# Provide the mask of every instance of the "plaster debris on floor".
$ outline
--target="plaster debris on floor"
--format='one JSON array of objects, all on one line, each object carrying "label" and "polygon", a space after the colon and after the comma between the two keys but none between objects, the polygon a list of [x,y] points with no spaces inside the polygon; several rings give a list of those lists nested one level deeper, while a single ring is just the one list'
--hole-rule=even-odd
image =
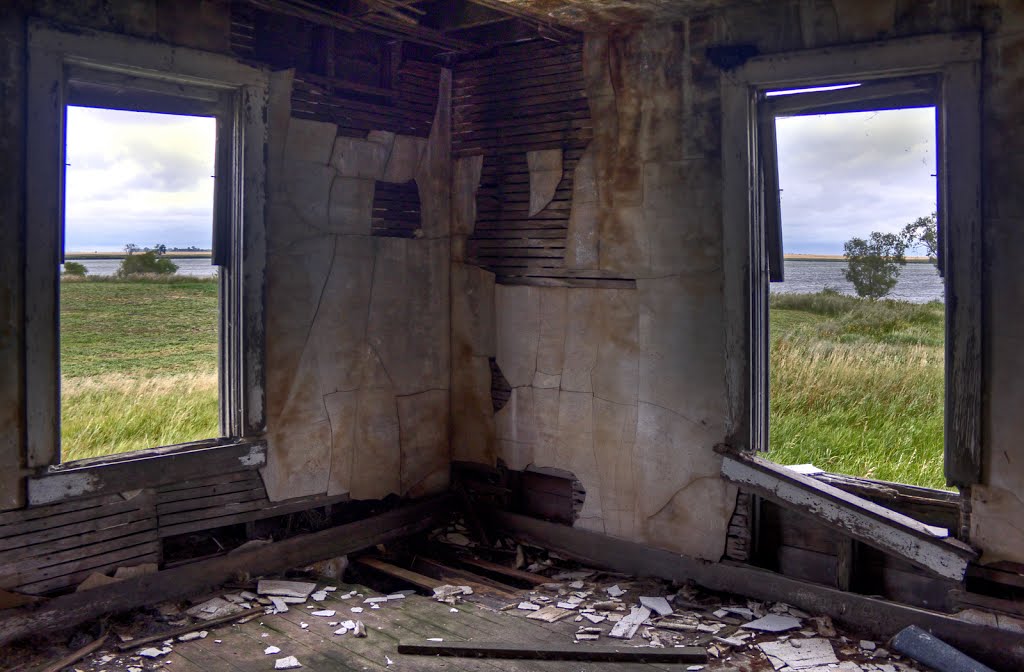
[{"label": "plaster debris on floor", "polygon": [[[538,657],[579,653],[582,647],[617,647],[641,658],[647,652],[695,651],[700,658],[669,668],[714,672],[907,672],[926,669],[864,633],[845,632],[827,616],[813,615],[783,603],[770,603],[703,591],[691,585],[628,576],[575,565],[555,554],[504,538],[483,546],[462,525],[438,531],[420,544],[378,548],[368,555],[352,558],[342,579],[317,576],[300,570],[281,577],[257,577],[181,603],[166,603],[137,612],[112,628],[105,645],[73,666],[78,672],[151,672],[157,670],[211,670],[227,661],[251,670],[296,669],[325,656],[338,662],[372,659],[376,668],[425,669],[422,657],[397,652],[396,642],[454,646],[486,640],[536,649]],[[615,670],[615,662],[605,662],[600,669]]]}]

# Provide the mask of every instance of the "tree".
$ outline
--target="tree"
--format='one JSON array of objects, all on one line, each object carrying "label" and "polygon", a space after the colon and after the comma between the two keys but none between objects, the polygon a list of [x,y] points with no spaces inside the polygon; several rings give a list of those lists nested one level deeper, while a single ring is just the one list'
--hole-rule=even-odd
[{"label": "tree", "polygon": [[82,277],[86,275],[87,269],[84,265],[78,262],[70,261],[64,262],[63,274],[69,276]]},{"label": "tree", "polygon": [[178,266],[169,259],[157,257],[153,250],[128,256],[122,260],[117,276],[121,278],[126,278],[130,276],[144,274],[168,275],[176,273]]},{"label": "tree", "polygon": [[937,213],[934,212],[925,217],[920,217],[916,220],[905,225],[902,234],[905,240],[907,248],[923,247],[927,257],[931,260],[933,264],[937,264],[938,250]]},{"label": "tree", "polygon": [[873,232],[867,240],[855,237],[844,243],[844,256],[847,261],[847,268],[844,273],[845,278],[853,284],[858,296],[877,300],[887,295],[897,283],[902,266],[906,263],[904,254],[907,246],[907,241],[902,234]]},{"label": "tree", "polygon": [[152,249],[156,254],[158,256],[163,256],[167,250],[167,245],[160,243],[155,245]]},{"label": "tree", "polygon": [[139,246],[133,243],[129,243],[124,246],[125,253],[129,256],[133,255],[135,252],[139,251]]}]

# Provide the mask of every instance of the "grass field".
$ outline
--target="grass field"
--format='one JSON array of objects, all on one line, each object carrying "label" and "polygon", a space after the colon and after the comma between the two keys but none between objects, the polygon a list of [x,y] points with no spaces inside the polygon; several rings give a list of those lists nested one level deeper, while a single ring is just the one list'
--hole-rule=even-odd
[{"label": "grass field", "polygon": [[893,301],[871,301],[829,293],[775,295],[771,297],[771,352],[770,459],[783,464],[810,463],[828,471],[937,488],[945,487],[942,475],[943,415],[943,339],[944,307],[941,303],[915,304]]},{"label": "grass field", "polygon": [[218,286],[215,279],[176,276],[125,281],[107,278],[65,279],[61,284],[62,462],[214,437],[218,436],[217,350],[218,346]]}]

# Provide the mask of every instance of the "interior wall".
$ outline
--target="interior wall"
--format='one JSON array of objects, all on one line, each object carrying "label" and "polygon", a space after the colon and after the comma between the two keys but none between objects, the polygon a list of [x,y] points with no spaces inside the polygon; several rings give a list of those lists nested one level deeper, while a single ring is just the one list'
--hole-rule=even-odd
[{"label": "interior wall", "polygon": [[[572,472],[587,492],[577,526],[711,560],[720,559],[737,490],[719,478],[720,460],[712,448],[725,439],[724,329],[721,292],[720,178],[717,127],[708,123],[717,100],[717,72],[708,77],[690,66],[690,55],[685,26],[665,24],[627,32],[587,35],[581,61],[594,138],[573,170],[572,212],[565,234],[565,268],[593,277],[635,281],[632,288],[496,284],[491,273],[457,263],[454,273],[453,339],[466,347],[453,346],[453,387],[457,390],[454,421],[455,458],[492,463],[499,460],[511,468],[554,467]],[[493,356],[512,389],[510,401],[489,420],[490,386],[486,357]],[[471,184],[454,185],[456,204]]]},{"label": "interior wall", "polygon": [[[372,130],[365,140],[339,135],[336,124],[290,117],[285,110],[275,110],[277,139],[271,137],[268,206],[267,360],[268,464],[262,471],[270,500],[319,494],[348,494],[355,499],[377,499],[392,494],[418,496],[446,489],[449,471],[449,276],[450,72],[441,75],[437,111],[428,139]],[[412,238],[372,236],[375,183],[402,184],[414,179],[420,193],[421,225]]]},{"label": "interior wall", "polygon": [[[573,471],[588,493],[576,525],[716,561],[721,555],[735,491],[721,482],[713,446],[726,438],[725,371],[721,273],[719,71],[706,61],[708,45],[752,45],[762,54],[938,32],[979,29],[985,33],[982,161],[984,186],[984,483],[972,489],[971,541],[983,550],[983,559],[1024,562],[1024,502],[1019,493],[1024,471],[1019,408],[1024,398],[1024,384],[1018,374],[1024,364],[1024,327],[1017,310],[1024,296],[1014,261],[1024,249],[1024,203],[1015,179],[1024,166],[1020,89],[1024,75],[1024,11],[1019,4],[992,0],[921,3],[896,0],[823,0],[737,7],[676,22],[588,35],[581,64],[595,133],[592,144],[574,169],[573,217],[564,244],[576,267],[636,280],[636,290],[513,285],[453,255],[453,429],[455,458],[493,464],[501,460],[511,467],[548,466]],[[485,358],[494,357],[513,389],[509,403],[497,413],[490,411],[490,377]],[[477,176],[469,165],[452,189],[457,204],[475,189]]]}]

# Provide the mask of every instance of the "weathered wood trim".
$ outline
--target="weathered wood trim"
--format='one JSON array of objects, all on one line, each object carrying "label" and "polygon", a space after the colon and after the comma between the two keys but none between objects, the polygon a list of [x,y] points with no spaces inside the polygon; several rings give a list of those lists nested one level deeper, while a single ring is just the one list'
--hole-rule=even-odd
[{"label": "weathered wood trim", "polygon": [[980,62],[982,41],[979,33],[967,32],[894,39],[875,42],[797,51],[753,58],[735,71],[736,78],[767,88],[797,87],[804,84],[846,83],[850,81],[934,72],[944,64]]},{"label": "weathered wood trim", "polygon": [[226,473],[258,469],[266,464],[266,442],[244,440],[229,444],[185,449],[177,452],[167,449],[128,454],[117,459],[83,465],[76,463],[49,468],[48,472],[28,478],[28,500],[30,506],[39,506],[73,499],[159,486],[187,480],[214,473]]},{"label": "weathered wood trim", "polygon": [[167,600],[181,599],[230,580],[243,571],[255,577],[354,552],[429,529],[450,512],[453,504],[449,496],[440,496],[359,521],[296,537],[257,548],[169,569],[94,589],[55,598],[32,608],[7,609],[0,614],[0,646],[33,634],[70,628],[97,617]]},{"label": "weathered wood trim", "polygon": [[950,251],[939,258],[945,262],[947,281],[947,323],[946,482],[964,488],[981,481],[981,354],[980,119],[979,74],[983,40],[978,32],[934,35],[800,51],[755,58],[736,69],[722,74],[723,216],[723,265],[725,276],[727,386],[729,397],[729,444],[738,449],[758,449],[766,446],[761,417],[767,402],[762,357],[768,331],[760,301],[764,300],[761,272],[764,243],[760,228],[759,185],[752,147],[752,95],[759,91],[920,75],[935,77],[943,90],[939,107],[941,196],[939,206],[940,231]]},{"label": "weathered wood trim", "polygon": [[945,70],[939,125],[942,151],[939,157],[942,197],[939,204],[940,235],[944,240],[946,291],[946,352],[945,385],[946,393],[944,471],[948,484],[966,488],[981,481],[982,472],[981,435],[982,354],[981,225],[981,118],[980,61],[974,61],[949,65]]},{"label": "weathered wood trim", "polygon": [[577,646],[573,643],[555,644],[532,642],[528,647],[519,643],[474,641],[470,642],[429,642],[398,643],[397,652],[404,655],[439,656],[443,657],[532,660],[637,663],[663,663],[670,664],[707,663],[708,655],[706,648],[689,646],[668,648],[602,645]]},{"label": "weathered wood trim", "polygon": [[636,575],[656,577],[679,582],[692,581],[709,589],[767,601],[782,601],[814,614],[827,615],[839,622],[882,639],[887,639],[908,625],[917,625],[981,661],[998,669],[1024,669],[1024,639],[1017,633],[966,622],[944,614],[791,579],[769,571],[730,563],[709,563],[625,540],[505,512],[493,512],[492,517],[497,526],[519,539],[598,567]]},{"label": "weathered wood trim", "polygon": [[[58,270],[62,252],[63,198],[64,106],[69,76],[77,83],[136,82],[144,93],[155,94],[156,108],[167,101],[167,91],[174,91],[179,98],[207,103],[224,100],[233,108],[220,115],[226,119],[222,142],[230,145],[229,175],[218,175],[219,181],[229,184],[231,253],[221,279],[222,363],[221,415],[225,436],[258,436],[264,429],[264,370],[265,172],[267,73],[229,57],[86,29],[66,33],[42,21],[29,21],[28,135],[27,192],[25,292],[26,318],[26,387],[27,467],[43,467],[59,463],[59,431]],[[45,475],[35,480],[35,496],[29,493],[29,505],[58,501],[60,488],[88,495],[97,491],[65,474],[57,491],[46,489],[58,482]]]},{"label": "weathered wood trim", "polygon": [[29,31],[27,94],[26,144],[31,150],[26,153],[25,253],[25,336],[26,370],[25,374],[26,440],[26,467],[39,467],[59,462],[58,439],[59,435],[58,336],[58,273],[60,260],[63,193],[64,134],[63,63],[59,55],[35,48],[36,33]]},{"label": "weathered wood trim", "polygon": [[724,478],[781,505],[807,513],[868,545],[904,558],[941,576],[958,581],[963,581],[969,560],[976,558],[976,553],[967,546],[948,538],[948,530],[932,527],[861,498],[774,464],[754,455],[724,454],[721,473]]},{"label": "weathered wood trim", "polygon": [[752,231],[755,199],[753,169],[754,162],[752,120],[753,93],[747,83],[724,75],[721,80],[722,113],[723,227],[723,296],[725,316],[725,352],[728,413],[726,428],[729,444],[740,449],[751,449],[755,422],[753,417],[752,398],[755,389],[751,345]]}]

